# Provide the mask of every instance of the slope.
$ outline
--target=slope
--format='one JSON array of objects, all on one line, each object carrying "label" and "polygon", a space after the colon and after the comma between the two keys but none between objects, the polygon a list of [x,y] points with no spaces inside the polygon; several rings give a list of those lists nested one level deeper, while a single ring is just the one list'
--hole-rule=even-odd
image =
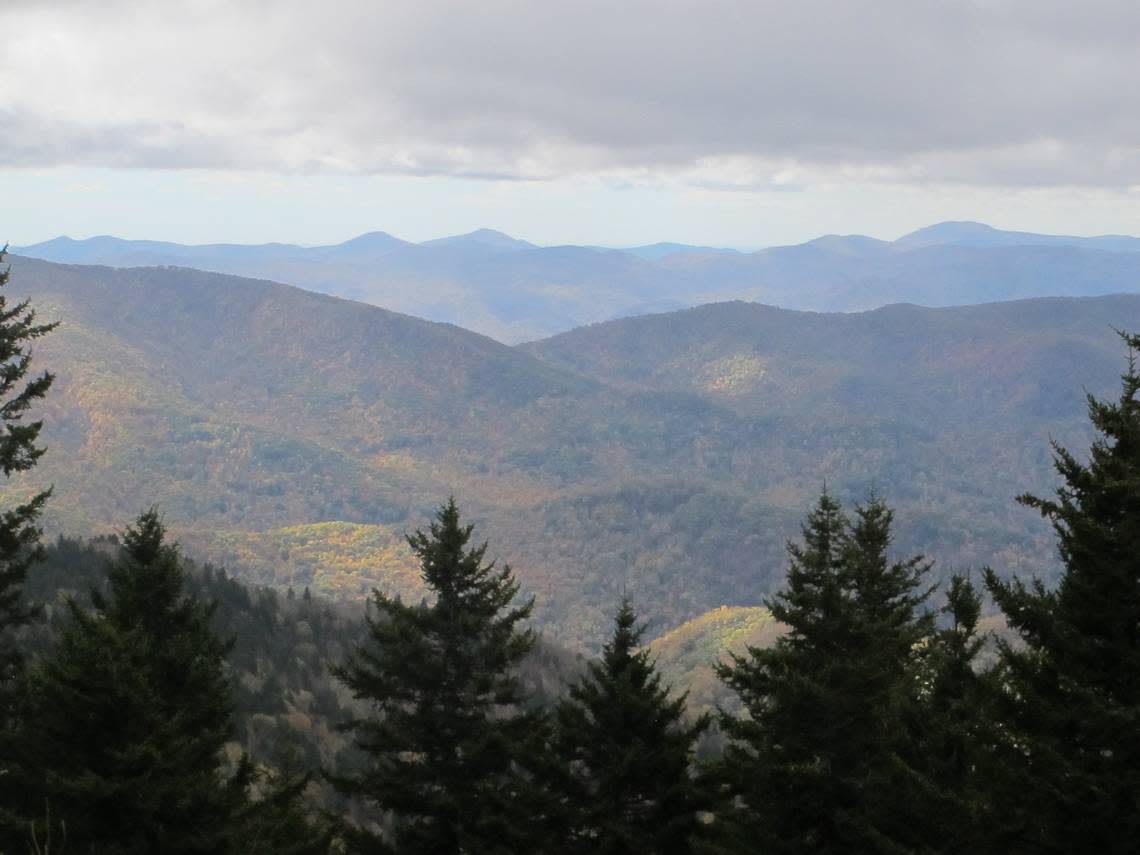
[{"label": "slope", "polygon": [[[1111,326],[1140,327],[1140,297],[1038,301],[942,311],[899,306],[859,315],[814,315],[739,303],[612,322],[514,349],[469,332],[271,283],[177,269],[110,270],[14,259],[10,288],[32,294],[45,316],[65,323],[37,349],[36,362],[60,375],[45,415],[49,452],[34,473],[35,484],[55,483],[49,523],[74,535],[106,533],[156,501],[189,549],[265,585],[304,587],[356,599],[374,585],[415,597],[418,582],[402,539],[450,492],[538,600],[537,621],[559,640],[590,647],[602,640],[623,588],[634,594],[656,627],[670,627],[717,606],[753,606],[783,575],[783,547],[824,480],[847,501],[874,485],[899,507],[899,549],[928,552],[946,566],[1052,571],[1053,539],[1038,519],[1011,501],[1015,494],[1052,485],[1047,439],[1085,446],[1082,387],[1102,394],[1114,385],[1122,357]],[[33,487],[17,480],[8,495]]]}]

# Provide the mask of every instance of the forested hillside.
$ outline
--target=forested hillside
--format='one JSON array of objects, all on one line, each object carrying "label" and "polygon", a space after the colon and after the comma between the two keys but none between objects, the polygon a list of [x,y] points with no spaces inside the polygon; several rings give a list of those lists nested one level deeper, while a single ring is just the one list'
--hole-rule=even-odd
[{"label": "forested hillside", "polygon": [[1140,850],[1140,205],[1140,2],[1042,3],[1028,0],[805,2],[369,2],[0,0],[0,193],[8,219],[0,234],[0,855],[1136,855]]},{"label": "forested hillside", "polygon": [[[220,638],[234,643],[227,657],[227,677],[233,693],[235,712],[228,755],[232,763],[243,750],[257,763],[288,770],[323,769],[331,772],[349,767],[360,759],[353,754],[351,741],[337,728],[363,709],[329,671],[344,660],[365,638],[363,603],[334,603],[304,588],[280,590],[243,584],[223,568],[186,561],[187,593],[204,603],[216,603],[211,625]],[[30,574],[23,593],[30,604],[43,607],[44,620],[25,629],[21,642],[34,664],[51,649],[54,640],[68,619],[67,601],[72,600],[89,609],[92,595],[108,595],[107,569],[122,549],[119,538],[113,535],[86,542],[60,537],[48,545],[43,559]],[[581,668],[580,658],[547,638],[537,645],[519,669],[524,687],[535,703],[548,704],[560,697],[566,684]],[[328,807],[342,806],[329,787],[318,787],[320,796]]]},{"label": "forested hillside", "polygon": [[[259,762],[284,766],[337,768],[349,743],[335,731],[336,724],[351,715],[352,699],[328,676],[328,663],[341,660],[362,638],[361,607],[335,606],[302,590],[279,591],[242,585],[219,567],[188,565],[188,592],[205,602],[217,602],[213,623],[216,633],[235,644],[227,660],[237,713],[232,740]],[[120,551],[119,537],[111,536],[88,543],[62,538],[49,545],[43,560],[30,575],[24,594],[30,602],[44,606],[45,620],[26,630],[26,647],[34,661],[51,648],[52,640],[67,619],[66,601],[73,598],[88,609],[92,592],[107,594],[107,568]]]},{"label": "forested hillside", "polygon": [[[1054,549],[1048,535],[1012,496],[1050,484],[1048,438],[1078,446],[1088,440],[1082,391],[1109,391],[1119,363],[1112,327],[1140,327],[1140,297],[1035,301],[938,310],[899,306],[855,315],[819,315],[737,303],[602,324],[517,349],[465,331],[275,284],[184,270],[75,267],[14,258],[12,289],[35,295],[42,317],[63,322],[35,351],[59,376],[45,407],[47,455],[38,464],[35,483],[55,483],[46,524],[72,536],[107,533],[156,500],[190,553],[224,563],[258,583],[360,599],[373,585],[410,594],[419,583],[402,535],[452,491],[537,600],[536,621],[568,644],[595,645],[623,588],[639,596],[655,634],[721,605],[753,605],[780,578],[783,544],[823,482],[842,497],[858,497],[870,482],[900,505],[900,545],[934,554],[941,569],[989,564],[1007,570],[1054,571]],[[10,496],[32,489],[17,479],[5,489]]]},{"label": "forested hillside", "polygon": [[[92,491],[127,472],[115,485],[136,497],[163,492],[196,474],[177,452],[190,441],[209,441],[221,433],[206,417],[193,422],[203,433],[157,435],[152,429],[208,412],[233,425],[231,437],[289,415],[278,407],[273,383],[291,387],[296,426],[315,448],[336,438],[341,412],[321,423],[298,393],[334,391],[337,365],[372,366],[373,351],[358,355],[311,338],[324,319],[294,325],[316,381],[281,347],[279,314],[297,300],[321,316],[324,299],[274,285],[201,274],[200,289],[244,322],[209,335],[199,314],[183,300],[187,271],[135,281],[129,272],[64,270],[88,276],[36,303],[117,337],[136,374],[80,359],[57,323],[39,323],[29,304],[0,297],[8,509],[0,520],[0,847],[132,852],[1073,851],[1089,841],[1100,851],[1124,852],[1135,839],[1135,525],[1140,504],[1140,337],[1122,334],[1127,354],[1119,399],[1085,395],[1086,435],[1094,433],[1088,456],[1052,443],[1051,466],[1063,484],[1047,498],[1023,491],[1017,503],[1051,521],[1060,577],[1026,583],[1007,554],[975,584],[970,573],[952,573],[933,586],[938,524],[977,534],[969,494],[927,529],[897,526],[896,513],[865,466],[897,478],[898,470],[862,455],[837,478],[825,471],[797,534],[785,543],[777,581],[745,606],[715,608],[645,645],[647,629],[622,567],[620,596],[609,594],[612,632],[570,638],[602,655],[589,660],[544,641],[540,629],[589,631],[589,599],[607,591],[585,573],[560,601],[542,575],[517,576],[459,511],[454,495],[400,545],[376,523],[331,520],[243,529],[256,514],[228,516],[225,501],[208,509],[228,530],[205,537],[202,516],[186,529],[202,549],[240,549],[281,585],[273,562],[334,584],[342,577],[327,564],[335,554],[375,585],[365,605],[326,602],[292,586],[254,588],[187,558],[152,504],[116,535],[83,542],[60,537],[45,551],[37,523],[53,490],[34,492],[43,468],[42,421],[25,421],[32,404],[82,440],[77,452],[104,451],[101,477],[58,470],[88,525],[106,507]],[[471,479],[469,455],[509,453],[518,435],[475,429],[485,410],[530,414],[528,439],[557,436],[559,425],[532,418],[549,401],[548,418],[623,398],[629,402],[610,431],[664,414],[712,419],[698,439],[749,436],[741,427],[783,417],[787,429],[754,444],[808,439],[866,451],[876,430],[909,453],[914,423],[844,401],[851,368],[880,367],[879,387],[863,378],[859,395],[923,420],[941,411],[941,429],[924,434],[943,451],[962,440],[1014,436],[1018,418],[1072,429],[1061,389],[1001,370],[974,398],[996,414],[972,418],[947,395],[955,381],[942,364],[967,365],[983,342],[1003,366],[1026,344],[1036,345],[1035,371],[1100,351],[1077,337],[1138,298],[1100,299],[1075,322],[1075,312],[945,310],[956,335],[901,306],[863,316],[781,316],[780,332],[766,331],[766,308],[732,304],[585,330],[526,349],[511,350],[455,329],[421,324],[420,370],[446,366],[446,342],[514,388],[469,391],[457,413],[445,394],[469,388],[470,374],[421,395],[378,371],[397,431],[416,427],[418,402],[460,438],[447,458],[439,424],[429,422],[421,449]],[[683,613],[710,585],[691,575],[642,576],[651,612]],[[624,526],[622,557],[636,569],[653,539],[709,545],[689,529]],[[700,524],[709,501],[685,495],[679,476],[645,492],[644,486],[613,485],[638,510],[670,492]],[[268,459],[214,442],[199,464],[220,455],[230,490]],[[91,369],[119,390],[125,376],[134,404],[91,419]],[[256,395],[250,373],[259,363],[269,384],[257,412],[210,362],[243,354],[236,376]],[[60,338],[60,374],[28,375],[33,340]],[[783,326],[801,325],[800,335],[845,337],[844,348],[805,349],[782,339]],[[736,447],[721,447],[737,489],[762,492]],[[166,302],[198,318],[165,335],[151,307]],[[590,545],[578,554],[587,563],[599,545],[565,519],[546,517],[553,532]],[[397,337],[406,320],[387,311],[357,322]],[[147,484],[132,484],[130,449],[164,452],[145,460]],[[512,461],[522,478],[573,473],[546,468],[548,460]],[[684,447],[661,442],[661,465],[694,464]],[[501,491],[479,505],[493,518],[510,511]],[[804,406],[830,429],[807,433]],[[151,335],[132,334],[131,321],[145,318]],[[983,589],[999,612],[983,620]],[[901,491],[920,510],[930,494]],[[1004,348],[985,337],[1001,323]]]}]

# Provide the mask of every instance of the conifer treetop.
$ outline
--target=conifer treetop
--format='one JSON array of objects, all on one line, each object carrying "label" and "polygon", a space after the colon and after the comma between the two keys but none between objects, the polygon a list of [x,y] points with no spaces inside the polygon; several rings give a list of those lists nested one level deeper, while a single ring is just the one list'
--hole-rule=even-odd
[{"label": "conifer treetop", "polygon": [[[55,329],[56,323],[40,324],[28,299],[11,303],[5,291],[11,268],[5,267],[0,270],[0,470],[7,477],[30,470],[46,451],[38,442],[42,421],[26,421],[30,407],[46,396],[55,376],[46,371],[26,380],[33,359],[30,343]],[[22,669],[22,658],[11,637],[12,630],[30,621],[35,612],[23,602],[23,586],[28,570],[41,556],[39,516],[51,493],[49,488],[37,493],[25,501],[0,510],[0,729],[8,716],[8,697],[13,681]],[[0,265],[7,251],[6,244],[0,251]]]},{"label": "conifer treetop", "polygon": [[[407,539],[432,598],[410,604],[375,590],[366,620],[370,638],[334,673],[372,711],[345,724],[368,759],[368,769],[356,775],[336,776],[331,780],[347,795],[359,797],[392,815],[391,838],[400,852],[451,853],[497,850],[507,840],[527,836],[528,777],[523,771],[539,717],[525,708],[528,698],[519,681],[517,667],[535,642],[532,630],[519,626],[530,614],[534,600],[517,601],[519,586],[509,566],[485,561],[487,544],[470,545],[473,527],[463,524],[454,497],[441,506],[426,531],[418,530]],[[363,844],[380,850],[389,842],[361,830]],[[526,851],[520,843],[513,851]]]},{"label": "conifer treetop", "polygon": [[1089,418],[1097,434],[1084,461],[1054,441],[1054,464],[1061,481],[1053,499],[1024,494],[1019,500],[1051,521],[1064,571],[1057,586],[1048,590],[1040,579],[1006,581],[987,569],[985,583],[1012,628],[1021,636],[1024,647],[999,644],[1005,687],[1003,698],[1010,727],[1012,768],[1016,770],[1007,800],[1012,803],[1011,836],[1059,851],[1132,852],[1140,832],[1140,763],[1140,532],[1140,383],[1136,355],[1140,340],[1135,334],[1120,333],[1129,351],[1119,397],[1113,401],[1087,396]]},{"label": "conifer treetop", "polygon": [[[6,476],[30,469],[44,452],[43,448],[35,445],[42,427],[42,421],[26,423],[22,421],[32,405],[46,394],[55,376],[46,370],[20,386],[31,367],[32,353],[29,343],[49,333],[58,326],[58,322],[40,324],[28,298],[10,305],[8,296],[0,290],[0,401],[0,420],[4,425],[4,433],[0,435],[0,467]],[[6,267],[0,271],[0,289],[7,286],[11,269]],[[7,251],[6,245],[0,252],[1,264]]]}]

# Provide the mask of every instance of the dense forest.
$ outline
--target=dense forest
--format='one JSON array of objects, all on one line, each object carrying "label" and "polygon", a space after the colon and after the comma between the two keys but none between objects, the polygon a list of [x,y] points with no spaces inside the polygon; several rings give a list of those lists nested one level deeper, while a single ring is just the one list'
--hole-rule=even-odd
[{"label": "dense forest", "polygon": [[[254,588],[184,556],[155,506],[124,522],[121,536],[44,544],[39,520],[53,499],[50,489],[28,492],[0,512],[0,851],[146,853],[370,852],[429,853],[1132,852],[1140,829],[1140,682],[1140,337],[1123,335],[1128,357],[1118,397],[1087,396],[1091,450],[1052,449],[1059,485],[1050,497],[1026,493],[1018,500],[1051,527],[1061,565],[1048,584],[988,568],[935,580],[929,558],[900,549],[894,509],[870,486],[862,501],[846,502],[824,488],[787,546],[784,576],[760,602],[774,619],[763,639],[723,658],[715,669],[729,703],[707,712],[666,680],[643,634],[643,597],[614,597],[599,657],[584,660],[543,639],[534,628],[537,603],[508,564],[494,560],[450,498],[404,542],[420,584],[406,594],[375,590],[365,604],[330,604],[307,589]],[[32,361],[31,344],[56,332],[38,320],[30,302],[0,296],[0,460],[6,476],[34,473],[44,449],[37,412],[55,378]],[[1011,631],[984,657],[983,609],[990,603]]]}]

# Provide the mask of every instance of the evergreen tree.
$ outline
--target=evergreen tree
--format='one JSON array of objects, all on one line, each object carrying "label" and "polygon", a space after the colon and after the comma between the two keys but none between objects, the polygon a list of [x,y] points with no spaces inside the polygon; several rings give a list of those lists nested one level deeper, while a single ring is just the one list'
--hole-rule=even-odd
[{"label": "evergreen tree", "polygon": [[[0,420],[4,424],[0,437],[0,468],[6,477],[30,470],[45,451],[37,444],[42,421],[25,421],[30,407],[45,396],[54,379],[52,374],[44,372],[25,382],[32,360],[30,343],[54,329],[57,324],[37,324],[35,312],[27,299],[10,304],[6,295],[0,292]],[[20,659],[11,633],[31,616],[21,598],[22,586],[28,569],[40,554],[37,518],[51,491],[47,490],[35,494],[25,501],[0,512],[0,705],[5,703],[4,691],[15,676]],[[8,284],[10,270],[0,270],[0,289]],[[0,725],[8,709],[0,706]],[[1,263],[7,247],[0,250]]]},{"label": "evergreen tree", "polygon": [[[407,540],[421,564],[423,579],[435,601],[410,605],[376,591],[372,600],[376,614],[366,617],[370,640],[336,673],[358,698],[371,702],[374,714],[347,724],[369,763],[360,774],[332,778],[344,793],[364,799],[385,813],[391,832],[385,836],[400,853],[481,853],[538,851],[530,835],[542,818],[530,815],[537,801],[522,766],[540,728],[538,715],[520,710],[525,700],[515,670],[534,642],[533,633],[519,626],[531,613],[533,601],[517,604],[518,584],[509,567],[484,562],[486,544],[469,547],[472,526],[463,526],[453,498],[441,507],[427,534],[419,530]],[[387,851],[385,838],[362,830],[353,843],[363,851]]]},{"label": "evergreen tree", "polygon": [[646,649],[637,650],[643,631],[628,598],[617,613],[613,637],[604,647],[601,662],[591,662],[586,673],[570,688],[568,697],[557,708],[557,752],[568,766],[564,785],[568,826],[566,851],[612,855],[680,855],[692,851],[692,841],[702,826],[698,813],[708,805],[690,771],[694,743],[710,724],[706,716],[689,723],[685,719],[685,694],[672,699]]},{"label": "evergreen tree", "polygon": [[230,733],[230,691],[223,669],[227,647],[210,629],[211,608],[184,594],[183,573],[177,548],[164,542],[164,528],[155,509],[142,514],[124,536],[122,555],[109,569],[107,595],[94,591],[92,614],[71,603],[69,621],[54,651],[30,676],[30,712],[24,731],[41,773],[36,801],[66,825],[70,850],[122,853],[212,853],[230,851],[237,813],[242,809],[249,769],[244,765],[232,779],[222,777],[222,748]]},{"label": "evergreen tree", "polygon": [[992,819],[995,807],[991,791],[999,762],[994,749],[998,736],[992,717],[996,689],[993,671],[979,672],[977,659],[985,643],[977,631],[983,600],[967,576],[953,575],[949,581],[943,613],[949,622],[932,636],[920,655],[917,703],[913,706],[909,726],[908,768],[914,771],[912,796],[899,807],[904,829],[909,828],[910,833],[901,835],[915,851],[942,852],[983,852],[996,851]]},{"label": "evergreen tree", "polygon": [[914,650],[930,631],[930,618],[917,612],[928,593],[920,584],[928,566],[919,556],[899,563],[888,560],[892,512],[876,497],[857,509],[854,523],[848,521],[837,502],[825,492],[803,526],[803,544],[789,543],[790,564],[785,589],[765,604],[789,630],[770,650],[752,649],[720,666],[719,675],[743,700],[746,718],[721,717],[722,726],[731,740],[720,771],[732,798],[717,826],[721,845],[730,851],[803,852],[898,851],[898,804],[907,798],[910,773],[905,765],[901,731],[913,694]]},{"label": "evergreen tree", "polygon": [[1022,650],[1003,644],[1001,654],[1007,683],[1005,721],[1012,732],[1010,758],[1018,761],[1015,778],[1001,797],[1007,806],[1005,843],[1010,851],[1123,853],[1135,851],[1140,835],[1140,399],[1140,377],[1134,360],[1140,337],[1124,335],[1130,353],[1119,400],[1109,402],[1088,396],[1089,417],[1098,434],[1086,463],[1054,442],[1055,466],[1063,482],[1054,500],[1025,495],[1019,501],[1036,509],[1054,525],[1064,570],[1058,586],[1050,591],[1037,579],[1028,587],[1018,580],[1007,583],[988,571],[985,583],[1009,622],[1025,642]]},{"label": "evergreen tree", "polygon": [[242,855],[314,855],[336,851],[338,824],[313,808],[304,794],[312,779],[308,774],[290,775],[284,772],[259,768],[256,782],[264,791],[258,799],[249,802],[238,818],[233,851]]},{"label": "evergreen tree", "polygon": [[[18,687],[22,674],[22,660],[15,633],[34,613],[22,599],[23,585],[28,570],[40,554],[38,517],[51,491],[46,489],[12,506],[0,510],[0,851],[8,834],[21,824],[12,808],[26,784],[20,756],[23,750],[16,733],[21,695]],[[38,324],[28,299],[11,303],[2,290],[9,280],[9,268],[0,269],[0,423],[0,467],[5,477],[30,470],[45,450],[37,445],[42,421],[26,421],[30,408],[46,395],[54,376],[46,372],[26,380],[32,360],[31,342],[53,330],[57,324]],[[6,248],[0,250],[0,264],[4,259]]]}]

